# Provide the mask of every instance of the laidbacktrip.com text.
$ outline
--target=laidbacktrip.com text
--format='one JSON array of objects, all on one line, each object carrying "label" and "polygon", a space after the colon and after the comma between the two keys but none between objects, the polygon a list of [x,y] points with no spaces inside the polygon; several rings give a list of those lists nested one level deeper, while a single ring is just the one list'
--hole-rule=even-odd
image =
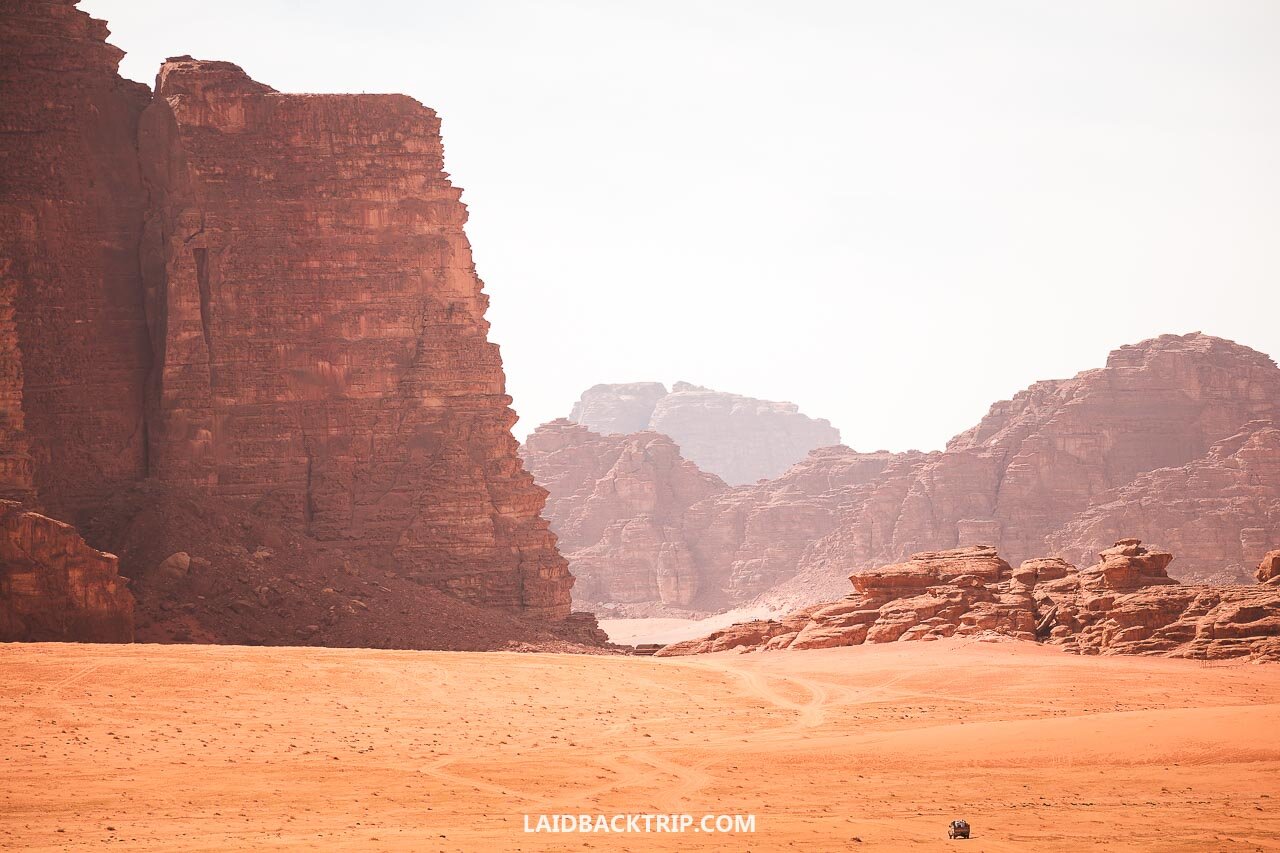
[{"label": "laidbacktrip.com text", "polygon": [[559,814],[523,815],[524,832],[530,833],[683,833],[690,832],[717,833],[755,833],[755,815],[728,815],[656,814],[638,813],[609,815],[597,814]]}]

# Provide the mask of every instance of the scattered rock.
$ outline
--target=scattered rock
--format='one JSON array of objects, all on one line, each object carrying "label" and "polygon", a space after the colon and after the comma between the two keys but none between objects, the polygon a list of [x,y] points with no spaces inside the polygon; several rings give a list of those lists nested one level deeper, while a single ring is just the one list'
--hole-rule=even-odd
[{"label": "scattered rock", "polygon": [[192,559],[188,553],[181,551],[168,555],[156,568],[156,572],[159,576],[172,579],[179,579],[186,576],[192,563]]}]

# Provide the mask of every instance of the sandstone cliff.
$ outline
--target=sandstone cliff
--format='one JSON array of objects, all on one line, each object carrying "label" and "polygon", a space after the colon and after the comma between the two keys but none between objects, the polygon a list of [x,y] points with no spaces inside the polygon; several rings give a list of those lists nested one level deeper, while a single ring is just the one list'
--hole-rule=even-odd
[{"label": "sandstone cliff", "polygon": [[[578,471],[578,486],[549,509],[553,529],[572,539],[571,560],[588,548],[592,577],[607,578],[624,551],[629,575],[643,564],[656,564],[658,547],[679,550],[683,590],[697,590],[680,605],[703,612],[755,602],[784,610],[841,596],[848,570],[898,562],[917,552],[990,542],[1015,562],[1048,552],[1083,561],[1108,543],[1131,534],[1169,543],[1186,556],[1174,573],[1187,580],[1240,581],[1276,541],[1280,467],[1280,434],[1265,419],[1280,415],[1280,371],[1267,356],[1222,339],[1192,334],[1151,339],[1113,352],[1105,368],[1083,372],[1072,379],[1037,383],[1008,401],[997,402],[980,424],[952,440],[945,451],[860,454],[845,448],[818,449],[779,478],[752,486],[726,487],[687,505],[677,520],[668,512],[660,537],[636,536],[623,546],[614,538],[585,539],[564,524],[582,502],[615,503],[612,516],[620,526],[627,513],[608,488],[593,492],[599,466],[591,457],[603,445],[561,422],[540,429],[576,451],[562,454],[554,468]],[[529,467],[544,485],[552,475],[541,453],[526,447]],[[593,388],[592,410],[600,410],[603,392]],[[589,602],[594,608],[619,601],[603,596]],[[635,594],[628,594],[628,610],[642,612]],[[595,582],[596,595],[605,595],[610,585]]]},{"label": "sandstone cliff", "polygon": [[142,257],[157,360],[150,403],[151,473],[159,479],[257,503],[261,510],[322,540],[335,540],[431,574],[437,584],[473,602],[556,619],[568,615],[571,578],[539,513],[545,496],[520,465],[498,348],[487,340],[486,301],[463,229],[466,211],[445,173],[438,116],[412,99],[397,95],[286,95],[253,81],[233,64],[179,58],[166,62],[157,79],[156,97],[140,122],[141,158],[152,199]]},{"label": "sandstone cliff", "polygon": [[778,476],[813,449],[840,444],[840,433],[824,419],[813,419],[799,412],[796,404],[761,400],[717,391],[678,381],[669,392],[659,383],[597,385],[585,392],[573,409],[570,419],[602,434],[654,431],[670,436],[679,446],[684,457],[735,486]]},{"label": "sandstone cliff", "polygon": [[[1109,490],[1124,486],[1146,471],[1189,464],[1255,419],[1273,419],[1280,415],[1280,370],[1267,355],[1219,338],[1196,333],[1181,336],[1167,335],[1113,351],[1104,368],[1082,372],[1072,379],[1037,383],[1008,401],[998,402],[979,425],[953,439],[944,450],[892,471],[876,484],[865,501],[846,510],[835,531],[806,552],[793,579],[770,594],[774,603],[793,606],[832,597],[849,569],[894,562],[918,551],[990,542],[1014,563],[1053,550],[1049,539]],[[1214,541],[1238,543],[1213,557],[1224,567],[1240,561],[1239,528],[1215,532]],[[1219,516],[1228,529],[1235,523],[1230,515]],[[1193,566],[1205,565],[1200,551]]]},{"label": "sandstone cliff", "polygon": [[1142,474],[1124,486],[1097,495],[1083,512],[1047,539],[1052,551],[1070,560],[1081,560],[1124,535],[1161,541],[1178,554],[1178,577],[1216,583],[1248,583],[1267,550],[1280,541],[1280,431],[1267,422],[1252,422],[1240,432],[1215,444],[1206,456],[1177,468],[1162,468]]},{"label": "sandstone cliff", "polygon": [[684,458],[670,437],[652,432],[603,436],[563,419],[542,425],[528,439],[521,452],[538,482],[551,492],[546,513],[579,582],[574,591],[575,600],[592,610],[625,614],[707,612],[747,601],[794,573],[801,555],[812,542],[832,531],[843,507],[860,500],[866,488],[900,458],[888,453],[858,453],[842,446],[818,449],[777,479],[750,486],[731,487]]},{"label": "sandstone cliff", "polygon": [[840,600],[804,608],[779,619],[741,623],[696,640],[674,644],[658,651],[659,656],[673,656],[729,650],[806,649],[963,636],[985,639],[1009,638],[1050,643],[1079,654],[1149,654],[1207,660],[1233,658],[1280,661],[1280,590],[1273,585],[1233,586],[1183,586],[1165,572],[1173,557],[1170,553],[1144,547],[1135,539],[1126,539],[1101,552],[1097,563],[1082,571],[1058,558],[1028,560],[1014,570],[993,548],[980,546],[915,554],[907,562],[854,573],[850,578],[855,591]]},{"label": "sandstone cliff", "polygon": [[603,435],[638,432],[648,429],[656,404],[669,393],[665,385],[655,382],[643,382],[624,384],[599,384],[585,391],[573,407],[569,419]]},{"label": "sandstone cliff", "polygon": [[[154,93],[115,74],[121,52],[106,43],[107,28],[64,0],[0,0],[0,110],[0,481],[0,494],[74,522],[99,539],[130,525],[127,496],[144,486],[148,510],[166,514],[164,503],[198,497],[215,514],[243,511],[365,569],[408,575],[465,601],[535,620],[562,621],[569,615],[571,576],[540,513],[545,496],[519,462],[498,348],[487,340],[486,300],[464,231],[466,209],[445,173],[438,117],[433,111],[401,95],[287,95],[256,82],[231,63],[175,58],[161,68]],[[127,565],[144,607],[174,598],[149,595],[154,565]],[[182,526],[169,526],[164,547],[185,552]],[[297,625],[281,623],[263,642],[293,636]],[[203,540],[190,547],[217,559],[218,544]],[[199,612],[214,640],[221,615]],[[318,575],[300,582],[318,594],[325,581]],[[411,619],[434,618],[426,600]],[[211,571],[236,573],[234,560]]]},{"label": "sandstone cliff", "polygon": [[670,437],[651,432],[601,436],[564,419],[540,427],[527,439],[523,452],[530,466],[550,493],[546,511],[577,579],[573,597],[585,607],[599,607],[603,604],[653,602],[676,608],[690,608],[698,599],[704,583],[683,530],[684,514],[693,503],[728,489],[724,482],[682,458]]},{"label": "sandstone cliff", "polygon": [[150,363],[137,257],[145,200],[136,152],[137,122],[150,96],[145,86],[120,79],[115,70],[123,52],[105,42],[106,25],[77,10],[69,0],[0,0],[0,267],[0,494],[32,503],[57,516],[76,521],[79,513],[145,473],[144,382]]}]

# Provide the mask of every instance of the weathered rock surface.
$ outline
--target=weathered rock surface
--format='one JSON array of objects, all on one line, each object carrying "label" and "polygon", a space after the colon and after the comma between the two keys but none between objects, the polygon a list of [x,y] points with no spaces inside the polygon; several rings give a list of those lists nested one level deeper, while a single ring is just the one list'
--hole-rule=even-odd
[{"label": "weathered rock surface", "polygon": [[[256,82],[231,63],[175,58],[161,67],[155,94],[115,74],[121,51],[105,43],[106,27],[63,0],[0,0],[0,494],[73,521],[97,544],[105,517],[122,518],[122,494],[147,483],[166,501],[185,494],[255,516],[366,569],[410,574],[465,601],[535,620],[566,620],[572,579],[540,512],[546,494],[520,465],[498,348],[487,341],[486,302],[464,231],[466,209],[444,170],[438,116],[411,98],[397,95],[287,95]],[[166,548],[195,554],[176,529]],[[408,619],[434,619],[426,600]]]},{"label": "weathered rock surface", "polygon": [[1127,534],[1148,540],[1157,538],[1179,555],[1176,575],[1182,580],[1221,583],[1248,583],[1267,550],[1280,544],[1280,431],[1268,422],[1252,422],[1240,432],[1215,444],[1206,456],[1177,468],[1162,468],[1142,474],[1124,486],[1097,495],[1083,512],[1046,540],[1052,550],[1071,560],[1083,560],[1107,543]]},{"label": "weathered rock surface", "polygon": [[[550,493],[546,513],[578,580],[573,595],[581,607],[617,613],[707,612],[745,601],[791,575],[804,549],[834,528],[841,506],[858,498],[859,489],[879,476],[897,456],[886,453],[861,454],[844,447],[819,448],[775,481],[734,488],[685,459],[669,437],[651,432],[603,436],[564,419],[540,426],[521,449],[529,469]],[[643,604],[660,605],[660,610],[628,607]]]},{"label": "weathered rock surface", "polygon": [[805,416],[794,403],[768,401],[721,392],[678,381],[670,393],[657,402],[649,428],[673,437],[687,458],[733,485],[746,484],[781,475],[792,465],[804,459],[811,450],[840,444],[840,434],[828,421]]},{"label": "weathered rock surface", "polygon": [[[944,452],[856,454],[848,449],[817,450],[777,480],[723,491],[688,506],[676,535],[667,523],[664,535],[689,553],[698,590],[690,606],[710,610],[755,603],[784,610],[841,596],[848,570],[897,563],[918,552],[989,542],[1016,563],[1042,553],[1060,554],[1082,563],[1108,543],[1131,533],[1172,544],[1185,558],[1174,572],[1186,580],[1241,581],[1274,542],[1270,532],[1280,528],[1280,436],[1270,419],[1280,414],[1280,371],[1268,356],[1228,341],[1196,333],[1164,336],[1115,350],[1103,369],[1086,371],[1069,380],[1042,382],[995,406],[979,425],[952,440]],[[657,401],[651,425],[669,399],[701,399],[703,391],[682,385]],[[595,574],[609,573],[611,545],[603,543],[593,553]],[[592,409],[609,411],[613,385],[592,390]],[[550,512],[554,529],[569,508],[564,504]],[[530,469],[545,483],[540,459],[529,457]],[[677,437],[684,458],[698,461]]]},{"label": "weathered rock surface", "polygon": [[105,42],[107,27],[65,0],[0,0],[0,249],[0,495],[25,501],[73,522],[80,511],[110,496],[115,488],[144,476],[146,460],[143,395],[150,359],[137,254],[145,202],[136,151],[137,122],[150,97],[146,87],[120,78],[115,71],[123,52]]},{"label": "weathered rock surface", "polygon": [[697,599],[701,580],[682,527],[684,514],[693,503],[728,489],[723,481],[683,459],[670,437],[648,431],[629,435],[600,435],[563,419],[540,427],[527,440],[523,453],[550,493],[546,511],[576,574],[575,599],[588,604],[651,602],[687,609]]},{"label": "weathered rock surface", "polygon": [[1280,550],[1275,550],[1267,553],[1260,563],[1256,571],[1255,576],[1259,583],[1280,584]]},{"label": "weathered rock surface", "polygon": [[657,402],[669,393],[664,384],[654,382],[619,384],[599,384],[585,391],[572,408],[569,420],[602,435],[633,433],[647,430]]},{"label": "weathered rock surface", "polygon": [[0,642],[31,641],[131,642],[133,638],[133,601],[124,578],[119,575],[117,557],[89,547],[70,525],[21,508],[16,502],[4,500],[0,502]]},{"label": "weathered rock surface", "polygon": [[[1248,422],[1280,416],[1280,371],[1268,356],[1229,341],[1196,333],[1182,336],[1167,335],[1113,351],[1105,368],[1083,372],[1071,380],[1040,382],[1007,401],[997,403],[979,425],[952,440],[945,451],[903,461],[870,488],[865,500],[846,509],[835,531],[803,555],[794,577],[769,594],[771,603],[793,606],[838,595],[842,577],[851,569],[895,562],[916,551],[990,542],[1015,563],[1054,550],[1051,538],[1105,493],[1128,484],[1145,471],[1186,465],[1207,456],[1214,445],[1236,434]],[[1213,539],[1222,546],[1193,550],[1195,572],[1215,558],[1225,567],[1241,560],[1240,531],[1228,512]],[[1154,524],[1148,535],[1164,537],[1164,529]]]},{"label": "weathered rock surface", "polygon": [[142,118],[140,136],[144,178],[152,197],[142,258],[158,357],[149,427],[153,476],[247,501],[318,539],[342,541],[369,552],[389,551],[397,563],[431,575],[436,584],[469,601],[554,619],[568,615],[571,578],[539,513],[545,496],[519,464],[498,348],[487,341],[486,302],[463,229],[466,211],[444,171],[438,118],[432,110],[400,95],[287,95],[253,81],[233,64],[176,58],[160,69],[155,99]]},{"label": "weathered rock surface", "polygon": [[1097,564],[1080,571],[1056,557],[1028,560],[1013,570],[992,548],[979,546],[913,555],[909,561],[851,574],[854,592],[839,601],[809,606],[776,620],[759,620],[735,625],[702,638],[664,647],[657,655],[672,656],[729,650],[804,649],[961,636],[989,639],[1008,638],[1051,643],[1080,654],[1150,654],[1201,659],[1244,658],[1280,661],[1280,590],[1269,584],[1248,586],[1193,586],[1180,584],[1165,572],[1173,557],[1169,552],[1143,547],[1137,539],[1126,539],[1101,552]]},{"label": "weathered rock surface", "polygon": [[718,391],[678,381],[669,393],[659,382],[595,386],[584,393],[573,409],[570,419],[600,434],[625,433],[652,430],[672,437],[686,458],[734,486],[779,476],[813,449],[840,444],[840,434],[827,420],[808,418],[792,403],[767,401]]},{"label": "weathered rock surface", "polygon": [[580,652],[585,645],[598,648],[606,641],[590,614],[573,614],[562,620],[522,618],[507,611],[470,604],[437,588],[430,573],[409,565],[355,559],[343,542],[318,540],[257,512],[248,504],[152,481],[126,490],[86,524],[85,535],[117,555],[135,599],[135,641],[463,650],[537,649]]}]

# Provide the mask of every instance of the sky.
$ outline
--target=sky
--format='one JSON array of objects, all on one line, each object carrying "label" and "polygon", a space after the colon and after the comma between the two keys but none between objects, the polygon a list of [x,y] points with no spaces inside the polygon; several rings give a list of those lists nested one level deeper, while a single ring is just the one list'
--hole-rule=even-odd
[{"label": "sky", "polygon": [[230,60],[281,92],[405,92],[439,111],[448,168],[470,209],[469,236],[491,301],[491,339],[500,344],[520,435],[567,413],[583,389],[599,382],[682,381],[798,404],[805,413],[831,420],[855,450],[936,449],[1025,385],[1102,366],[1110,349],[1160,334],[1205,331],[1280,356],[1280,4],[1269,0],[845,0],[841,2],[725,0],[452,0],[308,0],[83,0],[80,7],[109,22],[124,76],[149,83],[167,55]]}]

